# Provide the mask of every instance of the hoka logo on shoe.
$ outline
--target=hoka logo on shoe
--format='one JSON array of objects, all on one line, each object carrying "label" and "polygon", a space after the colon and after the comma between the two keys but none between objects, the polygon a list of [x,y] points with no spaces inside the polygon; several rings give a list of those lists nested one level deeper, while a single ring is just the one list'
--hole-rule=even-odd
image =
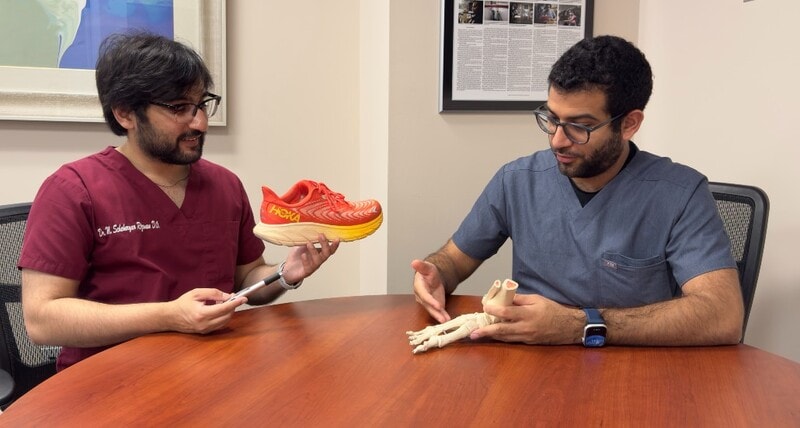
[{"label": "hoka logo on shoe", "polygon": [[286,220],[293,222],[300,222],[300,214],[282,207],[277,206],[272,203],[269,208],[269,213]]}]

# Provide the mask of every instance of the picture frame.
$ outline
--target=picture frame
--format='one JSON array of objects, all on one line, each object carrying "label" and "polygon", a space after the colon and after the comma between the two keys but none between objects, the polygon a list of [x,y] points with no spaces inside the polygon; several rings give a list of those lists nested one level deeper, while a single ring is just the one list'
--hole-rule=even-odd
[{"label": "picture frame", "polygon": [[[591,37],[593,30],[594,0],[534,0],[502,1],[476,0],[441,0],[441,13],[439,103],[439,113],[462,111],[531,111],[546,102],[547,76],[553,63],[567,48],[582,39]],[[553,15],[545,19],[539,12],[551,10]],[[491,39],[489,45],[483,42]],[[534,46],[541,40],[540,46]]]},{"label": "picture frame", "polygon": [[[93,70],[0,66],[0,120],[75,122],[104,122],[102,110],[97,96]],[[223,126],[227,125],[227,112],[225,100],[226,78],[226,14],[226,0],[174,0],[175,39],[192,47],[203,57],[215,83],[214,92],[224,96],[216,114],[208,120],[210,126]]]}]

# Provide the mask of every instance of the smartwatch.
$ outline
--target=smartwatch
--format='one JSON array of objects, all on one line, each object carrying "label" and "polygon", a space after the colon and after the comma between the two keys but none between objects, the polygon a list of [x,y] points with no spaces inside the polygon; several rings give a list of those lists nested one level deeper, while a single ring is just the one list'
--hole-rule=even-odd
[{"label": "smartwatch", "polygon": [[589,308],[583,308],[587,318],[582,340],[584,347],[600,347],[604,346],[606,337],[607,329],[605,322],[600,313],[597,309]]}]

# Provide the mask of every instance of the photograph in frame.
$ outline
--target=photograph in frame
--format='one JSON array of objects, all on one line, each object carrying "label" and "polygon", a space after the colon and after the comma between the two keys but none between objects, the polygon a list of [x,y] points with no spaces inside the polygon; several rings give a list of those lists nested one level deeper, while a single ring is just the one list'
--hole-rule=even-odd
[{"label": "photograph in frame", "polygon": [[[16,66],[0,65],[0,120],[75,122],[104,122],[96,90],[94,70],[87,68],[59,68],[55,66]],[[171,10],[174,16],[174,39],[190,46],[201,54],[209,68],[215,84],[214,91],[224,96],[226,84],[225,31],[225,0],[173,0]],[[79,11],[57,10],[59,14],[72,13],[71,17],[64,14],[60,27],[66,28],[59,37],[74,36],[76,24],[80,19]],[[211,126],[225,126],[227,121],[226,104],[223,100],[216,115],[208,120]],[[30,16],[20,12],[19,20]],[[58,53],[60,60],[65,53],[62,48]],[[85,0],[73,2],[85,5]]]}]

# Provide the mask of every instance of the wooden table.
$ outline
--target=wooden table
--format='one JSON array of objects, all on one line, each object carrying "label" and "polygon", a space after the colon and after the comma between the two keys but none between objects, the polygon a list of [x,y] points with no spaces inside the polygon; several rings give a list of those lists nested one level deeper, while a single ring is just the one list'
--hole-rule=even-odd
[{"label": "wooden table", "polygon": [[[14,403],[0,418],[1,426],[310,426],[384,427],[389,426],[671,426],[760,427],[800,426],[800,364],[747,345],[698,348],[658,348],[610,347],[589,350],[578,346],[533,346],[485,341],[459,343],[413,356],[404,331],[423,327],[432,321],[409,294],[336,298],[275,305],[237,313],[226,330],[206,336],[170,333],[148,335],[125,343],[94,356],[50,378]],[[452,296],[447,308],[453,314],[481,311],[478,297]]]}]

